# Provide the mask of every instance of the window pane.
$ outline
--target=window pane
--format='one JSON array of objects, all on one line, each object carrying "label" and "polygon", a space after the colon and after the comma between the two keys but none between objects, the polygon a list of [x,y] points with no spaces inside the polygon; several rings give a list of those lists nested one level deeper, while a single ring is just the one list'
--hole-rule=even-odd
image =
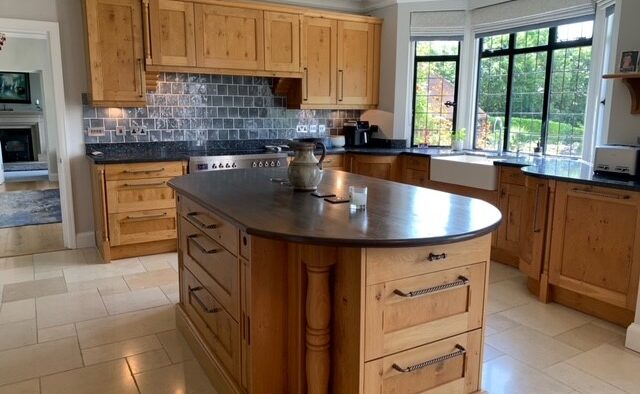
[{"label": "window pane", "polygon": [[426,144],[434,146],[451,146],[451,134],[454,122],[454,107],[445,105],[446,102],[455,100],[456,80],[456,61],[450,61],[442,62],[427,61],[418,62],[416,72],[416,87],[414,117],[414,145]]},{"label": "window pane", "polygon": [[416,56],[429,56],[458,55],[459,49],[459,41],[418,41],[416,44]]},{"label": "window pane", "polygon": [[559,26],[557,30],[557,41],[562,42],[573,41],[581,39],[589,39],[593,37],[593,21],[586,21],[577,23]]},{"label": "window pane", "polygon": [[516,48],[528,48],[547,45],[549,40],[549,28],[540,29],[523,32],[516,33]]},{"label": "window pane", "polygon": [[479,149],[493,150],[497,150],[503,134],[504,128],[504,122],[506,111],[506,99],[508,75],[508,64],[509,60],[508,56],[502,56],[482,59],[480,64],[479,87],[476,130],[475,137],[475,147]]},{"label": "window pane", "polygon": [[582,154],[587,99],[586,94],[588,90],[591,61],[591,47],[582,47],[556,50],[553,54],[553,65],[550,103],[549,124],[547,138],[546,153],[551,155],[578,156]]},{"label": "window pane", "polygon": [[527,54],[515,55],[514,60],[514,67],[509,138],[508,151],[519,151],[533,153],[537,143],[541,142],[542,130],[542,116],[544,101],[544,94],[547,57],[547,52],[537,52]]},{"label": "window pane", "polygon": [[509,48],[509,34],[502,34],[504,35],[499,35],[487,37],[482,40],[482,48],[483,52],[490,52],[507,49]]}]

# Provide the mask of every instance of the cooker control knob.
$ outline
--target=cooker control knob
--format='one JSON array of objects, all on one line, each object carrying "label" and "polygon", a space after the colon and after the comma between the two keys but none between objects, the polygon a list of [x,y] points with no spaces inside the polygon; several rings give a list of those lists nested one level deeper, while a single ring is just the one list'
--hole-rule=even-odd
[{"label": "cooker control knob", "polygon": [[257,167],[257,162],[255,161],[253,162],[252,163],[252,167],[255,168]]}]

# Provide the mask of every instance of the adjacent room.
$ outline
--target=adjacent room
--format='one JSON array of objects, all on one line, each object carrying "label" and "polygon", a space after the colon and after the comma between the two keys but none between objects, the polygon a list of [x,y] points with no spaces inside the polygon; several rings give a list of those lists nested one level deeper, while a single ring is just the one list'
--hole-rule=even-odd
[{"label": "adjacent room", "polygon": [[637,27],[640,3],[635,0],[259,0],[0,0],[0,394],[85,394],[345,393],[634,394],[640,392],[640,40]]}]

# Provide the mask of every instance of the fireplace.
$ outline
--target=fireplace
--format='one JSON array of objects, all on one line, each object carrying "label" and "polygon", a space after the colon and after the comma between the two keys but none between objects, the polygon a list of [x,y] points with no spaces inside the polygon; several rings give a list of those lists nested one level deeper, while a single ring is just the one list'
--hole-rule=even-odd
[{"label": "fireplace", "polygon": [[0,141],[2,157],[2,161],[6,163],[15,162],[22,162],[35,161],[34,154],[34,142],[32,136],[32,128],[4,128],[0,130]]}]

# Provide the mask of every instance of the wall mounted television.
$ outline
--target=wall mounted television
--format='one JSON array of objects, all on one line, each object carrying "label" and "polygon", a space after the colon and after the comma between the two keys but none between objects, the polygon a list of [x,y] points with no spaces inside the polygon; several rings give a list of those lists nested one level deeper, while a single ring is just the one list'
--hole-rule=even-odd
[{"label": "wall mounted television", "polygon": [[31,102],[29,80],[29,73],[11,72],[6,72],[0,71],[0,103],[13,104],[30,104]]}]

